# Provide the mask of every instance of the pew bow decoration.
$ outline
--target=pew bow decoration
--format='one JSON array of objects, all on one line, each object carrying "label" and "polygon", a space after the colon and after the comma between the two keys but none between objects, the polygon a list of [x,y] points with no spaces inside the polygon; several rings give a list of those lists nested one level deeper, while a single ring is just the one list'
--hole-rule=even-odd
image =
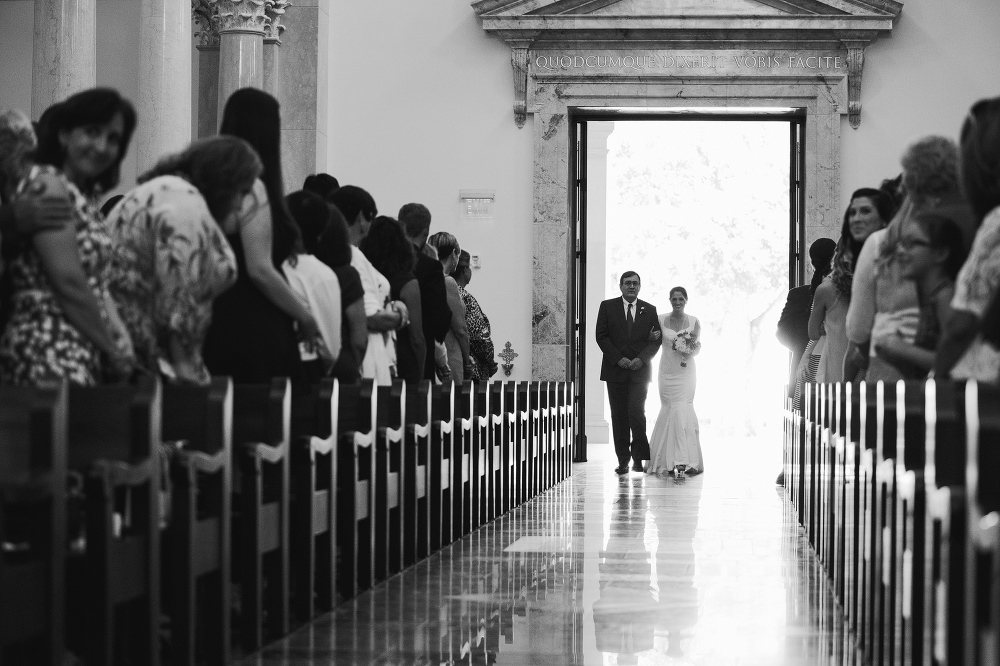
[{"label": "pew bow decoration", "polygon": [[504,361],[501,366],[503,369],[506,376],[510,376],[513,366],[513,359],[517,357],[517,353],[513,351],[511,343],[507,341],[502,352],[497,355]]}]

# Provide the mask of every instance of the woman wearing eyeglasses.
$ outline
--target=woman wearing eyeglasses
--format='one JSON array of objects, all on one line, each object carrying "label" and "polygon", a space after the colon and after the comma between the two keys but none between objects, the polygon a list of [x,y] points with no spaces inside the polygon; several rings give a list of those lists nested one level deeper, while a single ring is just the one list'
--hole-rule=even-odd
[{"label": "woman wearing eyeglasses", "polygon": [[905,226],[897,246],[897,260],[901,277],[915,282],[919,306],[919,316],[914,340],[910,343],[901,331],[877,337],[874,341],[876,355],[892,365],[907,379],[923,379],[933,367],[943,327],[948,323],[951,313],[950,305],[955,292],[955,280],[967,256],[960,227],[948,216],[928,211],[915,217]]}]

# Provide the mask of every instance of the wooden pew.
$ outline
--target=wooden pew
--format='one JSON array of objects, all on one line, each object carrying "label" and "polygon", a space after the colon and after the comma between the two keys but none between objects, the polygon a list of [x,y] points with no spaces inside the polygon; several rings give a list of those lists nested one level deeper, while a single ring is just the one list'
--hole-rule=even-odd
[{"label": "wooden pew", "polygon": [[10,548],[0,548],[0,662],[63,666],[65,644],[65,595],[67,423],[67,391],[65,383],[39,388],[0,386],[0,544],[9,544]]},{"label": "wooden pew", "polygon": [[924,603],[922,664],[964,664],[964,581],[966,526],[966,490],[965,485],[966,463],[965,388],[963,382],[927,380],[925,406],[927,437],[924,479],[927,502],[925,524]]},{"label": "wooden pew", "polygon": [[875,459],[874,528],[874,545],[872,553],[872,570],[875,589],[872,614],[873,622],[872,641],[866,645],[865,654],[870,655],[874,663],[891,663],[893,640],[893,628],[888,620],[891,616],[892,606],[895,594],[895,572],[892,565],[895,559],[896,499],[896,458],[901,414],[897,415],[897,384],[880,382],[876,386],[878,428]]},{"label": "wooden pew", "polygon": [[194,664],[203,661],[227,665],[231,659],[231,587],[233,386],[229,377],[216,377],[209,386],[167,385],[163,386],[162,423],[164,441],[181,443],[171,459],[172,503],[171,519],[164,536],[166,540],[163,595],[166,599],[171,621],[171,663]]},{"label": "wooden pew", "polygon": [[160,612],[160,503],[161,387],[159,381],[149,380],[134,387],[123,385],[69,388],[68,467],[85,474],[86,551],[82,562],[71,557],[67,577],[73,598],[68,629],[81,632],[79,649],[87,664],[111,664],[117,652],[133,663],[157,665],[160,660],[159,630]]},{"label": "wooden pew", "polygon": [[857,622],[855,628],[858,647],[863,650],[870,643],[873,632],[873,603],[876,581],[874,574],[874,544],[876,537],[876,527],[874,499],[876,487],[876,453],[881,422],[878,414],[879,396],[877,385],[862,382],[859,388],[860,392],[859,407],[861,414],[860,433],[863,439],[859,448],[862,457],[859,464],[858,515],[859,519],[858,536],[859,553],[857,574],[856,611]]},{"label": "wooden pew", "polygon": [[429,380],[408,384],[406,395],[406,451],[404,459],[403,496],[403,519],[404,527],[403,550],[403,566],[407,567],[430,555],[430,525],[431,521],[429,489],[431,485],[428,475],[430,468],[428,458],[430,449],[431,429],[431,384]]},{"label": "wooden pew", "polygon": [[845,563],[846,529],[849,520],[846,515],[847,501],[847,458],[849,435],[850,393],[853,387],[850,383],[838,383],[833,386],[835,437],[832,455],[833,460],[831,509],[832,513],[830,528],[830,562],[829,571],[835,596],[842,602],[845,582]]},{"label": "wooden pew", "polygon": [[832,571],[831,552],[832,520],[833,514],[832,501],[834,494],[833,488],[834,464],[837,437],[835,419],[834,383],[824,383],[819,385],[820,398],[819,416],[820,435],[816,477],[816,528],[814,534],[814,547],[820,562],[825,566],[828,573]]},{"label": "wooden pew", "polygon": [[338,572],[338,588],[342,599],[349,599],[371,586],[374,532],[370,512],[372,456],[376,433],[378,395],[372,380],[362,380],[359,384],[341,385],[338,410],[337,511],[337,542],[342,560]]},{"label": "wooden pew", "polygon": [[915,662],[923,640],[923,585],[925,498],[923,481],[926,449],[925,380],[900,382],[897,389],[897,432],[896,481],[898,490],[896,498],[895,554],[892,566],[896,584],[894,598],[890,600],[892,612],[886,615],[886,630],[892,636],[891,663],[909,666]]},{"label": "wooden pew", "polygon": [[530,385],[530,396],[531,412],[534,425],[533,433],[537,444],[536,451],[535,496],[539,495],[551,486],[550,471],[551,466],[550,462],[551,452],[550,448],[549,413],[547,401],[547,382],[539,381],[533,381]]},{"label": "wooden pew", "polygon": [[515,384],[517,433],[516,437],[521,455],[521,465],[520,474],[521,492],[520,503],[526,502],[533,498],[538,492],[537,478],[538,460],[538,441],[535,428],[536,424],[531,405],[531,382],[518,382]]},{"label": "wooden pew", "polygon": [[549,382],[549,398],[550,410],[554,422],[553,427],[554,438],[553,445],[555,466],[554,477],[556,483],[561,482],[570,474],[567,452],[566,422],[567,418],[566,403],[566,392],[567,382]]},{"label": "wooden pew", "polygon": [[402,570],[403,552],[403,535],[402,512],[400,505],[402,473],[405,467],[406,385],[403,380],[394,380],[392,386],[378,386],[377,425],[370,499],[374,533],[373,552],[373,584],[385,579]]},{"label": "wooden pew", "polygon": [[475,384],[474,409],[474,455],[473,468],[476,472],[474,494],[476,506],[475,521],[477,528],[486,524],[495,517],[494,488],[494,464],[493,460],[494,448],[492,438],[490,394],[488,381],[481,381]]},{"label": "wooden pew", "polygon": [[299,621],[307,622],[319,613],[333,609],[337,599],[336,585],[337,503],[336,481],[337,477],[337,438],[339,427],[340,383],[335,379],[325,379],[309,391],[295,387],[293,394],[291,441],[291,498],[290,553],[292,565],[293,610]]},{"label": "wooden pew", "polygon": [[508,416],[505,410],[506,398],[505,384],[500,382],[489,383],[490,401],[490,423],[492,447],[494,501],[493,518],[499,518],[512,508],[515,494],[513,488],[514,478],[511,465],[512,457],[512,449],[509,439]]},{"label": "wooden pew", "polygon": [[453,530],[452,541],[457,541],[472,531],[472,473],[473,419],[474,401],[473,386],[470,380],[454,386],[454,399],[453,420],[452,487],[453,491],[452,504],[453,513],[452,522]]},{"label": "wooden pew", "polygon": [[966,386],[965,412],[968,435],[968,446],[966,466],[967,524],[967,538],[965,552],[965,630],[964,639],[966,664],[978,666],[996,666],[1000,661],[1000,570],[1000,484],[996,478],[1000,467],[1000,389],[970,380]]},{"label": "wooden pew", "polygon": [[525,493],[526,443],[520,438],[521,426],[521,421],[517,406],[517,382],[509,381],[503,383],[503,404],[506,422],[505,427],[506,434],[505,438],[508,442],[510,451],[508,456],[511,497],[509,505],[509,511],[520,505],[524,500]]},{"label": "wooden pew", "polygon": [[860,464],[862,456],[864,424],[863,393],[860,386],[849,382],[845,388],[844,402],[845,406],[845,431],[844,444],[845,448],[843,482],[844,487],[843,566],[843,584],[840,598],[843,608],[847,629],[857,632],[857,597],[859,585],[859,572],[861,552],[860,543],[860,526],[862,522]]},{"label": "wooden pew", "polygon": [[432,432],[429,458],[430,502],[431,525],[430,530],[430,551],[434,552],[453,542],[453,501],[455,493],[452,487],[453,472],[452,468],[454,448],[454,382],[434,386],[432,390]]},{"label": "wooden pew", "polygon": [[234,389],[233,418],[234,455],[237,461],[239,502],[238,538],[234,538],[241,598],[240,641],[246,651],[258,651],[266,639],[277,639],[289,632],[289,611],[290,553],[289,549],[291,388],[287,378],[274,378],[270,384],[236,384]]}]

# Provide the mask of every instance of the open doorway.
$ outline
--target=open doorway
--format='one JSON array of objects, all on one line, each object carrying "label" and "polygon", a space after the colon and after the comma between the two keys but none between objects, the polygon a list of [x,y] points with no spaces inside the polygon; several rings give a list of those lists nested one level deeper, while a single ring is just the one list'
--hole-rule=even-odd
[{"label": "open doorway", "polygon": [[[640,298],[656,305],[661,314],[669,313],[669,290],[684,285],[690,296],[687,311],[702,321],[704,349],[698,360],[698,391],[695,403],[704,437],[733,437],[780,441],[782,388],[787,377],[788,352],[775,339],[775,327],[789,286],[801,282],[802,194],[802,118],[767,116],[718,117],[693,114],[673,118],[587,117],[577,119],[577,289],[577,368],[584,415],[581,432],[592,444],[611,440],[605,386],[599,381],[601,354],[592,334],[598,305],[604,299],[620,296],[618,280],[624,270],[637,270],[643,279]],[[650,431],[659,408],[656,374],[660,355],[653,359],[653,376],[646,411]]]}]

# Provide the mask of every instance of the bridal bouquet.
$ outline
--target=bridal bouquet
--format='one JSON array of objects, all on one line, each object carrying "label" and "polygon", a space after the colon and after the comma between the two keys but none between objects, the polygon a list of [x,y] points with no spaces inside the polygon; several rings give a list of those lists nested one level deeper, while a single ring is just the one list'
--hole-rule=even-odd
[{"label": "bridal bouquet", "polygon": [[700,342],[694,334],[690,331],[680,331],[674,339],[672,346],[673,350],[681,354],[684,360],[680,362],[681,367],[687,367],[687,359],[699,350],[701,346]]}]

